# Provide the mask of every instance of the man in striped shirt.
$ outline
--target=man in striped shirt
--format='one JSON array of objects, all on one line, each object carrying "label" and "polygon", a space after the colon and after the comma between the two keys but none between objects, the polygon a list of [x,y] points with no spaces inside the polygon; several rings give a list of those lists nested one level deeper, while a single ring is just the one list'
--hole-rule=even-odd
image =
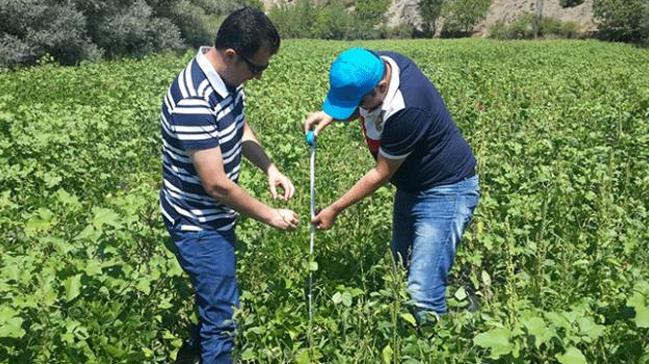
[{"label": "man in striped shirt", "polygon": [[266,173],[273,198],[288,200],[296,191],[290,180],[279,171],[262,149],[245,117],[244,111],[245,99],[243,84],[250,79],[260,79],[271,58],[279,49],[280,39],[277,30],[263,12],[248,6],[232,13],[224,20],[217,33],[214,47],[201,47],[197,55],[178,76],[170,86],[161,106],[161,126],[163,149],[163,183],[160,194],[160,202],[165,223],[176,248],[176,254],[181,265],[191,278],[195,290],[200,322],[200,342],[202,363],[230,363],[234,328],[232,321],[233,308],[238,305],[238,290],[235,272],[234,231],[237,215],[242,213],[281,230],[294,229],[298,222],[297,213],[287,209],[275,209],[254,198],[237,184],[240,171],[241,158],[245,157]]}]

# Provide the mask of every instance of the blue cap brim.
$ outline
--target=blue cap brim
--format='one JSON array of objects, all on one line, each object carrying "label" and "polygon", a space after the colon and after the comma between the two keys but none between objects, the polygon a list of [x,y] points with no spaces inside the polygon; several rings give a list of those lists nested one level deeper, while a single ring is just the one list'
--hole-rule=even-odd
[{"label": "blue cap brim", "polygon": [[337,120],[344,120],[348,119],[352,115],[359,105],[362,95],[356,100],[337,100],[330,89],[325,99],[323,104],[322,109],[326,114]]}]

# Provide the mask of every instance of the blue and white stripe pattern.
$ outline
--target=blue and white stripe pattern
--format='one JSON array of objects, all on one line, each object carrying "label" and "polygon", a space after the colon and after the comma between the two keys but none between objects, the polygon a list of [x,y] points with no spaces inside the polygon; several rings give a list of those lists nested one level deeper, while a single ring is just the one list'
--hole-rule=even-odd
[{"label": "blue and white stripe pattern", "polygon": [[163,176],[163,183],[160,194],[160,201],[163,216],[168,227],[174,226],[185,231],[198,231],[206,229],[227,230],[234,228],[237,215],[236,211],[212,198],[205,192],[187,151],[219,147],[222,154],[225,172],[232,181],[237,182],[240,168],[244,119],[244,105],[245,97],[242,87],[234,88],[226,85],[204,54],[210,49],[204,46],[173,82],[164,98],[161,109],[161,117]]}]

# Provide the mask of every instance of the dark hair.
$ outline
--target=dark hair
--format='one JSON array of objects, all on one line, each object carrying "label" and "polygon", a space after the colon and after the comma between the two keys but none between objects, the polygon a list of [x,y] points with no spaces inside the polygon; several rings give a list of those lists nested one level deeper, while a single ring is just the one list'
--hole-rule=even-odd
[{"label": "dark hair", "polygon": [[216,49],[223,50],[229,48],[233,49],[245,57],[253,57],[262,46],[267,47],[271,54],[277,53],[280,45],[280,37],[277,30],[270,20],[263,12],[258,9],[246,6],[231,13],[222,23],[217,33],[214,45]]}]

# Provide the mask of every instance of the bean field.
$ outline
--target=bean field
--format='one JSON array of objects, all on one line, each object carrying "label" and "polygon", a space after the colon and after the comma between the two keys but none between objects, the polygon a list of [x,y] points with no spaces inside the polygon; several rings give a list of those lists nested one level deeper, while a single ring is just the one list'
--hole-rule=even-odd
[{"label": "bean field", "polygon": [[[469,39],[348,42],[286,40],[261,79],[246,84],[247,117],[267,152],[298,187],[292,201],[271,203],[298,211],[302,221],[297,231],[282,233],[243,216],[237,228],[238,275],[242,302],[237,314],[237,361],[250,363],[649,363],[649,52],[626,45],[586,41],[501,42]],[[45,62],[35,67],[0,74],[0,363],[172,363],[195,318],[190,281],[177,263],[159,211],[158,194],[161,178],[159,107],[169,84],[195,53],[191,51],[182,56],[170,55],[62,67]],[[437,87],[478,159],[482,198],[456,257],[448,293],[450,313],[434,325],[418,326],[410,312],[403,271],[395,267],[389,253],[393,188],[388,186],[341,214],[333,230],[317,233],[314,257],[309,256],[309,160],[301,125],[308,112],[318,110],[327,89],[329,64],[338,52],[353,45],[400,52],[412,58]],[[357,122],[336,124],[318,137],[317,204],[325,207],[373,166]],[[254,195],[270,203],[265,175],[246,163],[239,182]],[[308,319],[307,299],[309,271],[314,279],[314,321]],[[481,305],[476,313],[467,312],[468,291],[475,291]]]}]

